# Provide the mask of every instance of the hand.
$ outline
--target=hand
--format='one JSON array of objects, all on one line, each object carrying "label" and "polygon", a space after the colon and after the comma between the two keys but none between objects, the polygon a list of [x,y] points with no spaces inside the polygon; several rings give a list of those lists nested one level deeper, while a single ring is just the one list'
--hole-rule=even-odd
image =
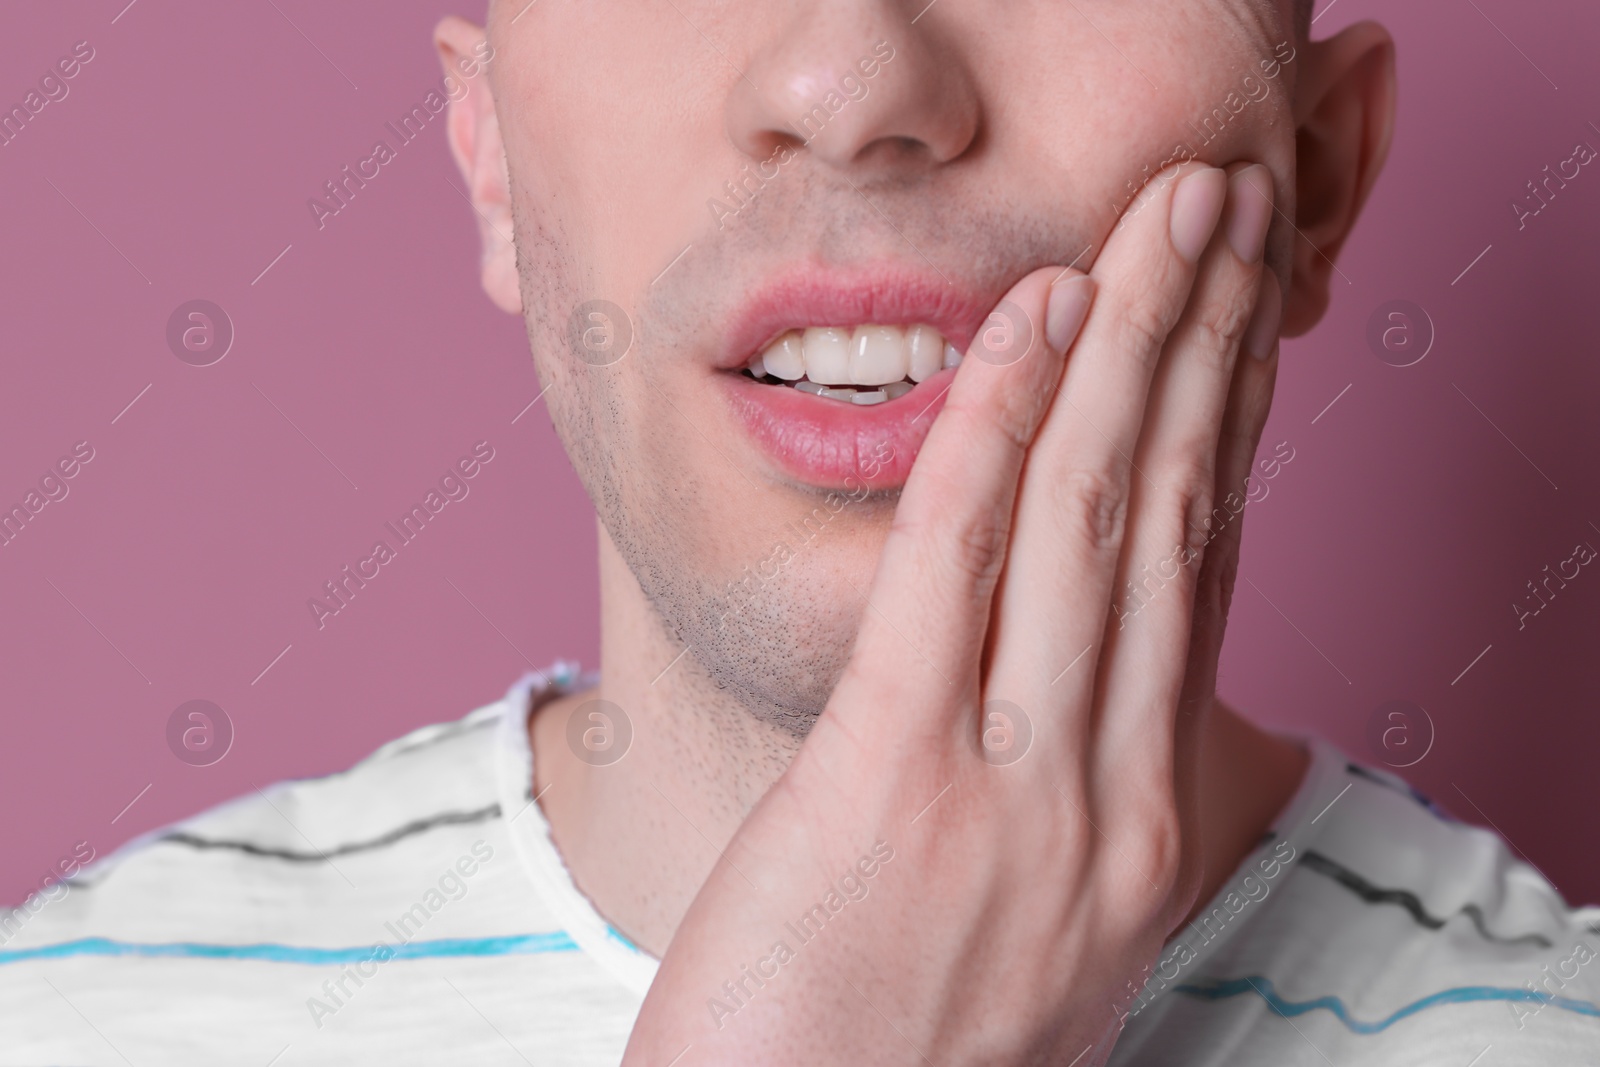
[{"label": "hand", "polygon": [[[865,608],[853,658],[797,758],[741,826],[676,933],[636,1024],[624,1062],[637,1065],[878,1063],[958,1065],[1103,1063],[1118,1030],[1117,997],[1192,907],[1200,884],[1197,765],[1201,727],[1210,704],[1238,548],[1239,522],[1212,529],[1211,502],[1244,485],[1270,400],[1281,293],[1260,262],[1271,212],[1271,178],[1264,167],[1189,167],[1154,179],[1115,229],[1090,275],[1048,267],[1026,276],[1006,296],[1025,351],[998,359],[974,341],[905,486]],[[1249,344],[1261,358],[1235,357],[1262,293]],[[1125,600],[1130,582],[1142,583],[1136,615]]]}]

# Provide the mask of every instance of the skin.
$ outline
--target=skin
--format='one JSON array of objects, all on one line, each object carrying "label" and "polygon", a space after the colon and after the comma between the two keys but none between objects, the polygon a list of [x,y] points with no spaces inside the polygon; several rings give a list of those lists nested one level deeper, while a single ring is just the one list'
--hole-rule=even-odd
[{"label": "skin", "polygon": [[[479,216],[485,292],[524,320],[549,412],[599,515],[603,678],[599,690],[548,704],[531,724],[541,801],[575,880],[616,927],[665,961],[632,1036],[627,1063],[666,1063],[689,1043],[698,1062],[899,1061],[1028,1063],[1110,1052],[1110,998],[1187,913],[1226,879],[1299,782],[1306,757],[1214,701],[1214,681],[1241,522],[1232,522],[1126,627],[1110,613],[1113,589],[1171,552],[1229,490],[1242,495],[1277,373],[1276,337],[1307,331],[1324,313],[1333,261],[1380,169],[1393,121],[1393,50],[1385,31],[1365,22],[1315,45],[1295,38],[1289,11],[1272,2],[940,4],[923,13],[881,0],[744,4],[493,4],[489,74],[451,107],[450,139]],[[967,358],[904,491],[882,490],[845,510],[745,608],[728,617],[727,587],[819,499],[753,449],[709,385],[720,333],[747,286],[800,259],[840,269],[868,262],[927,264],[1021,307],[1038,326],[1028,355],[1006,368]],[[872,887],[872,917],[816,942],[727,1027],[710,1027],[705,1000],[878,840],[896,849]],[[635,329],[630,354],[603,369],[575,360],[564,336],[572,308],[596,297],[621,305]],[[626,758],[605,768],[579,761],[564,741],[569,714],[595,695],[624,708],[635,734]],[[792,119],[881,39],[896,57],[812,142],[794,143]],[[1018,703],[1037,731],[1028,758],[1000,769],[976,756],[984,700]],[[797,157],[721,230],[706,201],[784,142]],[[1204,145],[1188,124],[1239,90],[1247,71],[1270,87]],[[435,34],[447,71],[483,41],[483,29],[448,18]],[[1050,334],[1051,302],[1075,286],[1094,290],[1083,328]],[[1270,220],[1263,261],[1228,240],[1251,209]],[[1207,185],[1215,207],[1174,224],[1174,197]],[[1181,142],[1198,149],[1196,161],[1149,182]],[[1282,41],[1294,51],[1271,81],[1259,75]],[[1191,263],[1177,235],[1203,226],[1203,249]],[[945,801],[910,822],[948,784]]]}]

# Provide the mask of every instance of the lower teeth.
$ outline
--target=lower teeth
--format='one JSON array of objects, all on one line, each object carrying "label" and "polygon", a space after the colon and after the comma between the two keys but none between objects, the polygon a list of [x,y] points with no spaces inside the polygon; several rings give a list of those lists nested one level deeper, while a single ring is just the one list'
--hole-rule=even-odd
[{"label": "lower teeth", "polygon": [[751,376],[754,380],[767,384],[787,386],[815,395],[844,402],[867,406],[895,399],[912,391],[915,383],[905,380],[884,385],[860,387],[823,385],[804,378],[792,381],[779,378],[770,374],[759,377]]}]

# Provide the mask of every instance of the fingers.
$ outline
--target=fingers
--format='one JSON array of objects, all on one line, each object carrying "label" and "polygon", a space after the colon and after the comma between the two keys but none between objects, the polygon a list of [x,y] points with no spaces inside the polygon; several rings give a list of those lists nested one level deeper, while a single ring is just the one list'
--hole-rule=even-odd
[{"label": "fingers", "polygon": [[1171,791],[1178,761],[1174,713],[1188,741],[1204,708],[1179,706],[1187,671],[1196,589],[1211,531],[1228,517],[1228,511],[1216,507],[1218,446],[1238,349],[1256,304],[1264,240],[1273,215],[1271,173],[1261,165],[1237,168],[1230,178],[1226,217],[1207,251],[1191,302],[1167,343],[1154,385],[1137,457],[1143,474],[1133,488],[1128,546],[1122,561],[1122,602],[1113,633],[1104,693],[1109,712],[1101,729],[1105,763],[1126,787],[1129,760],[1152,775],[1151,787]]},{"label": "fingers", "polygon": [[[1262,278],[1256,308],[1244,338],[1234,373],[1218,446],[1215,499],[1221,503],[1224,516],[1211,526],[1197,585],[1190,643],[1190,667],[1179,706],[1186,709],[1214,698],[1217,658],[1220,652],[1236,574],[1248,488],[1257,450],[1270,407],[1277,369],[1278,335],[1282,312],[1281,290],[1277,278],[1268,271]],[[1178,743],[1181,752],[1185,742],[1182,731],[1190,717],[1180,715]]]},{"label": "fingers", "polygon": [[1189,166],[1178,180],[1153,183],[1109,240],[1092,272],[1103,284],[1094,309],[1072,349],[1061,388],[1028,458],[1017,509],[1016,526],[996,613],[989,694],[1015,702],[1034,717],[1036,737],[1059,737],[1058,751],[1082,751],[1103,634],[1124,533],[1134,456],[1151,381],[1165,340],[1187,302],[1197,263],[1220,216],[1227,186],[1221,170]]},{"label": "fingers", "polygon": [[867,601],[852,658],[829,708],[870,707],[873,728],[890,729],[903,738],[918,729],[937,728],[941,708],[947,725],[971,710],[993,592],[1005,557],[1019,475],[1027,451],[1061,376],[1062,356],[1046,335],[1071,340],[1093,294],[1093,283],[1081,274],[1052,267],[1033,272],[1013,287],[974,342],[923,445],[899,501]]}]

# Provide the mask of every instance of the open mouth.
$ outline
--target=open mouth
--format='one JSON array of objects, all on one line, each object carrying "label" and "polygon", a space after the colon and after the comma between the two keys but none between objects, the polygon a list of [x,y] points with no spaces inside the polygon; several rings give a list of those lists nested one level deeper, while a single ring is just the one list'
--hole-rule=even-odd
[{"label": "open mouth", "polygon": [[977,285],[894,262],[829,265],[804,258],[750,288],[732,309],[714,361],[716,390],[771,473],[796,485],[825,490],[893,490],[905,484],[919,450],[950,392],[962,356],[996,300],[1000,285]]},{"label": "open mouth", "polygon": [[942,370],[958,366],[963,356],[936,328],[923,324],[901,325],[864,324],[851,327],[814,326],[787,330],[772,340],[741,369],[743,374],[763,384],[787,387],[827,399],[862,406],[879,404],[901,397]]}]

